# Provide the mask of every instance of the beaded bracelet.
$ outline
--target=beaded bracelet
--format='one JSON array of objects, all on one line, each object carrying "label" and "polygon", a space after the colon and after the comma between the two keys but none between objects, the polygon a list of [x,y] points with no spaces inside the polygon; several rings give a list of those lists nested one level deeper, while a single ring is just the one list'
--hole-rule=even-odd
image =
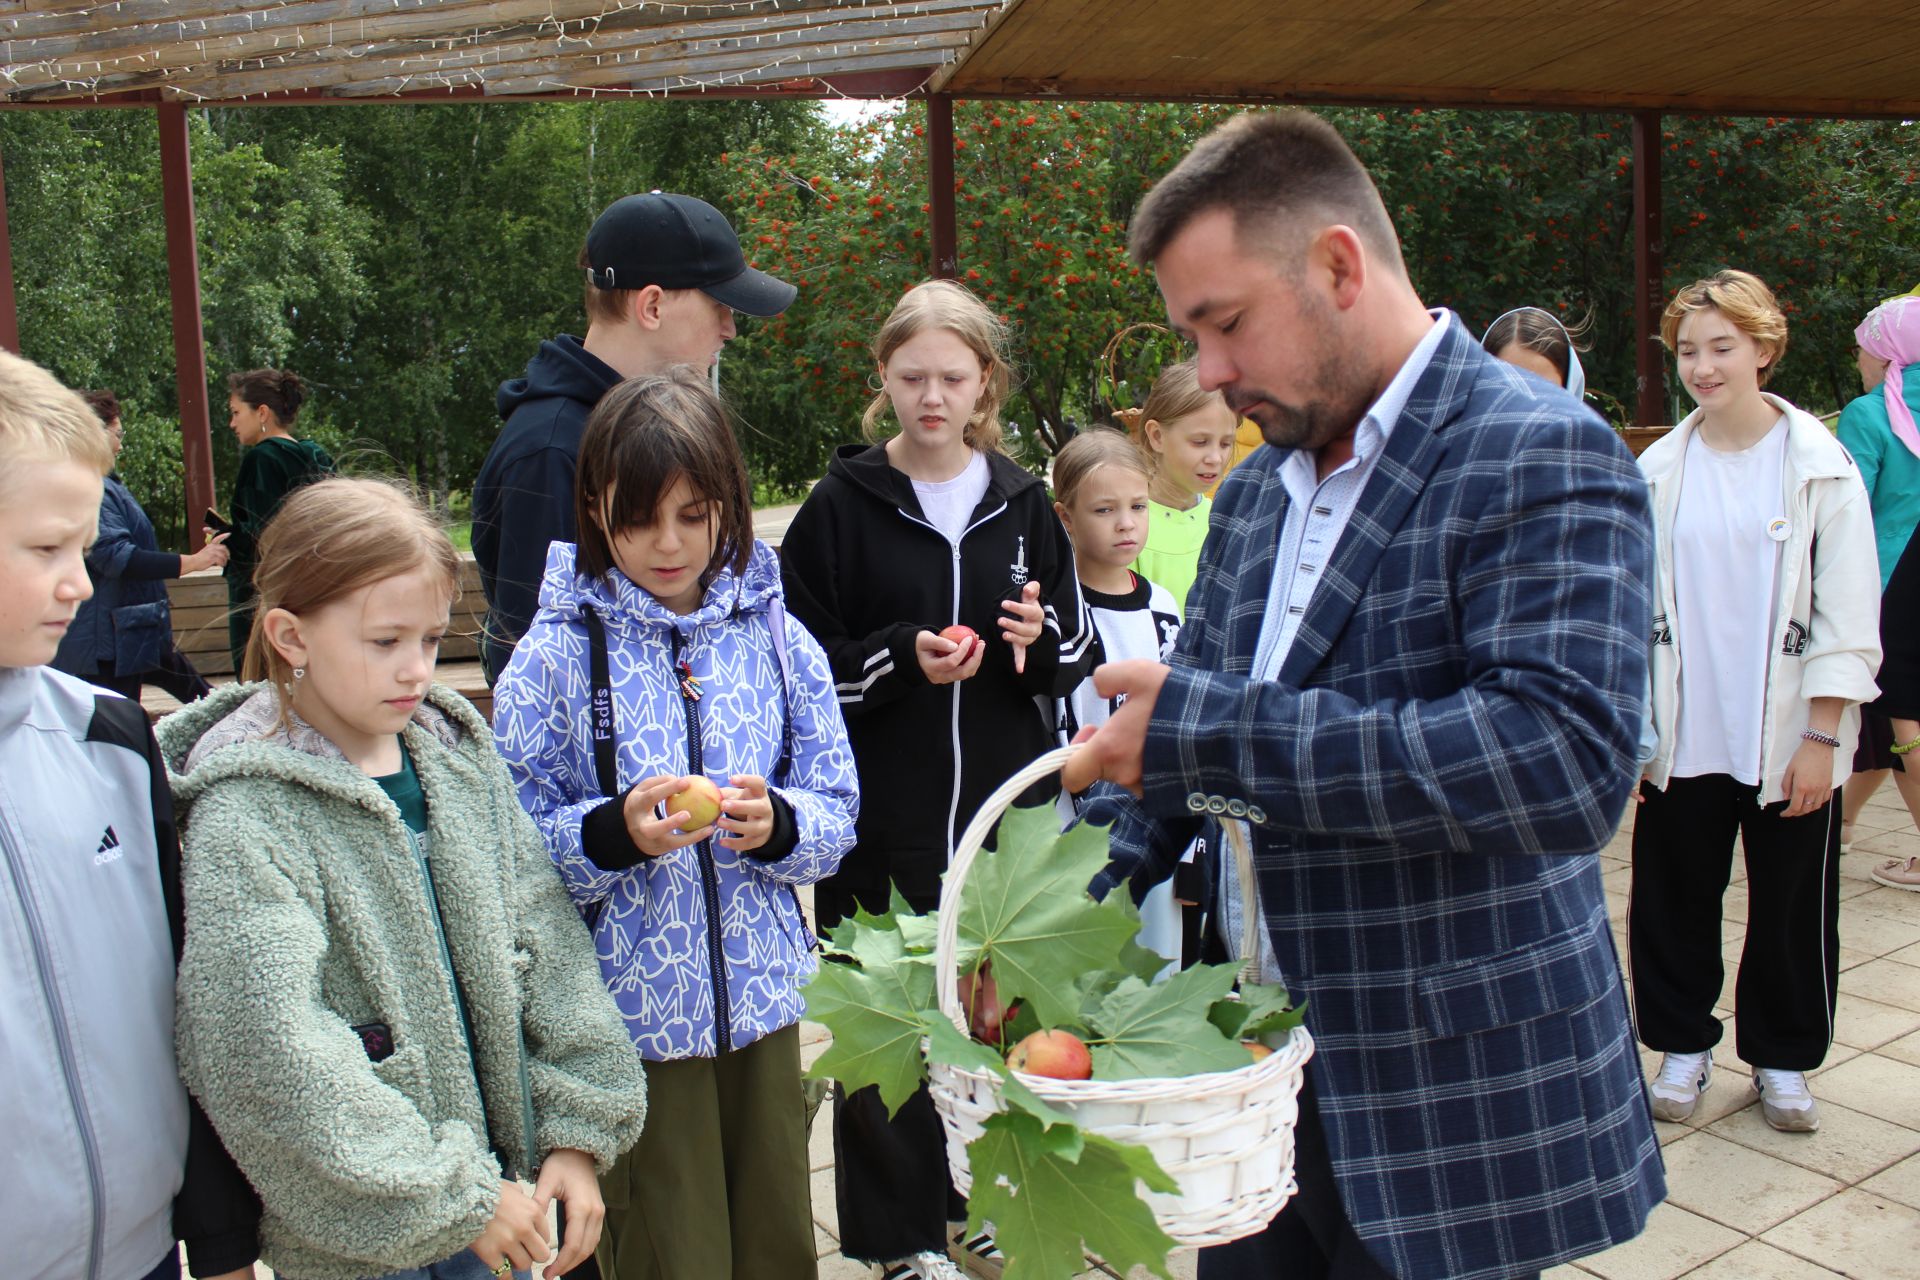
[{"label": "beaded bracelet", "polygon": [[1801,737],[1805,740],[1836,749],[1841,745],[1840,740],[1836,737],[1811,728],[1803,730]]},{"label": "beaded bracelet", "polygon": [[1890,749],[1892,754],[1903,755],[1920,748],[1920,736],[1904,744],[1894,744]]}]

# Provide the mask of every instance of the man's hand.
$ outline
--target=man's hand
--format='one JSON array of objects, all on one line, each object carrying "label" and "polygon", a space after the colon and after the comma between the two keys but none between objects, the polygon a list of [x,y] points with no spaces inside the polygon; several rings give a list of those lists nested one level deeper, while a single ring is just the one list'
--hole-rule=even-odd
[{"label": "man's hand", "polygon": [[1095,729],[1083,729],[1074,741],[1084,745],[1063,770],[1063,782],[1069,791],[1078,794],[1098,779],[1112,782],[1139,796],[1143,794],[1142,779],[1145,735],[1157,698],[1171,669],[1165,665],[1141,658],[1103,665],[1093,673],[1095,691],[1107,700],[1124,694],[1124,701],[1105,724]]},{"label": "man's hand", "polygon": [[680,826],[691,817],[684,808],[656,819],[654,812],[668,798],[685,790],[691,779],[681,776],[659,775],[641,781],[629,790],[623,804],[623,817],[630,837],[644,855],[655,858],[713,836],[714,827],[710,825],[683,832]]},{"label": "man's hand", "polygon": [[562,1276],[593,1254],[602,1230],[605,1214],[605,1206],[591,1156],[579,1150],[562,1148],[551,1152],[542,1164],[533,1197],[534,1203],[543,1216],[552,1200],[563,1201],[566,1211],[566,1233],[556,1258],[546,1269],[548,1275]]}]

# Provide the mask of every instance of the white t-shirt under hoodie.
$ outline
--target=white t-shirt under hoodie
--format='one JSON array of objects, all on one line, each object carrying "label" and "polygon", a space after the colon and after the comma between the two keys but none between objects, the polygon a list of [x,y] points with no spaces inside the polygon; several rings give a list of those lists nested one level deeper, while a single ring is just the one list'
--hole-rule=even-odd
[{"label": "white t-shirt under hoodie", "polygon": [[1788,428],[1783,416],[1759,442],[1737,453],[1711,449],[1697,430],[1688,441],[1672,535],[1672,548],[1679,678],[1672,777],[1729,775],[1745,785],[1759,785],[1768,665],[1772,646],[1781,547],[1790,531],[1784,509],[1784,474]]},{"label": "white t-shirt under hoodie", "polygon": [[971,517],[986,494],[990,479],[990,470],[984,454],[974,449],[965,468],[953,478],[940,482],[912,481],[912,485],[927,520],[946,537],[949,543],[957,545]]}]

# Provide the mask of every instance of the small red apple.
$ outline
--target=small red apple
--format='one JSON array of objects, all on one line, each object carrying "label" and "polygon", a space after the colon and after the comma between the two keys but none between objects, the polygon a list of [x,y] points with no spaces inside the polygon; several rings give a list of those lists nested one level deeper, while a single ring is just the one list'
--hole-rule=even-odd
[{"label": "small red apple", "polygon": [[689,779],[686,789],[668,796],[667,815],[685,811],[689,816],[681,830],[691,832],[715,823],[720,815],[722,799],[719,787],[708,778],[696,776]]},{"label": "small red apple", "polygon": [[1070,1032],[1055,1029],[1034,1032],[1015,1045],[1006,1057],[1007,1065],[1014,1070],[1052,1078],[1073,1080],[1090,1078],[1092,1071],[1090,1054],[1085,1044]]},{"label": "small red apple", "polygon": [[979,642],[978,634],[971,628],[962,624],[956,624],[941,630],[938,634],[943,638],[955,643],[963,656],[971,654],[972,645]]}]

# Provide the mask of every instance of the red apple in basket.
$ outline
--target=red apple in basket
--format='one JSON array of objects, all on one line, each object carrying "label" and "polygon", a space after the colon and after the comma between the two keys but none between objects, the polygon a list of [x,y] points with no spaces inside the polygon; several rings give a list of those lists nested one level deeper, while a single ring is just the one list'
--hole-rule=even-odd
[{"label": "red apple in basket", "polygon": [[956,624],[945,628],[938,633],[941,637],[950,641],[959,646],[959,651],[963,657],[972,654],[972,645],[979,642],[979,637],[973,629],[962,624]]},{"label": "red apple in basket", "polygon": [[708,778],[697,776],[689,778],[686,788],[669,796],[666,807],[668,816],[684,811],[690,816],[680,830],[692,832],[715,823],[720,815],[722,799],[719,787]]},{"label": "red apple in basket", "polygon": [[1086,1046],[1079,1038],[1064,1030],[1043,1030],[1031,1034],[1014,1046],[1007,1056],[1007,1065],[1017,1071],[1058,1079],[1081,1080],[1090,1078],[1092,1069],[1090,1054]]},{"label": "red apple in basket", "polygon": [[1255,1040],[1242,1041],[1253,1061],[1257,1063],[1269,1057],[1272,1052],[1270,1046]]}]

